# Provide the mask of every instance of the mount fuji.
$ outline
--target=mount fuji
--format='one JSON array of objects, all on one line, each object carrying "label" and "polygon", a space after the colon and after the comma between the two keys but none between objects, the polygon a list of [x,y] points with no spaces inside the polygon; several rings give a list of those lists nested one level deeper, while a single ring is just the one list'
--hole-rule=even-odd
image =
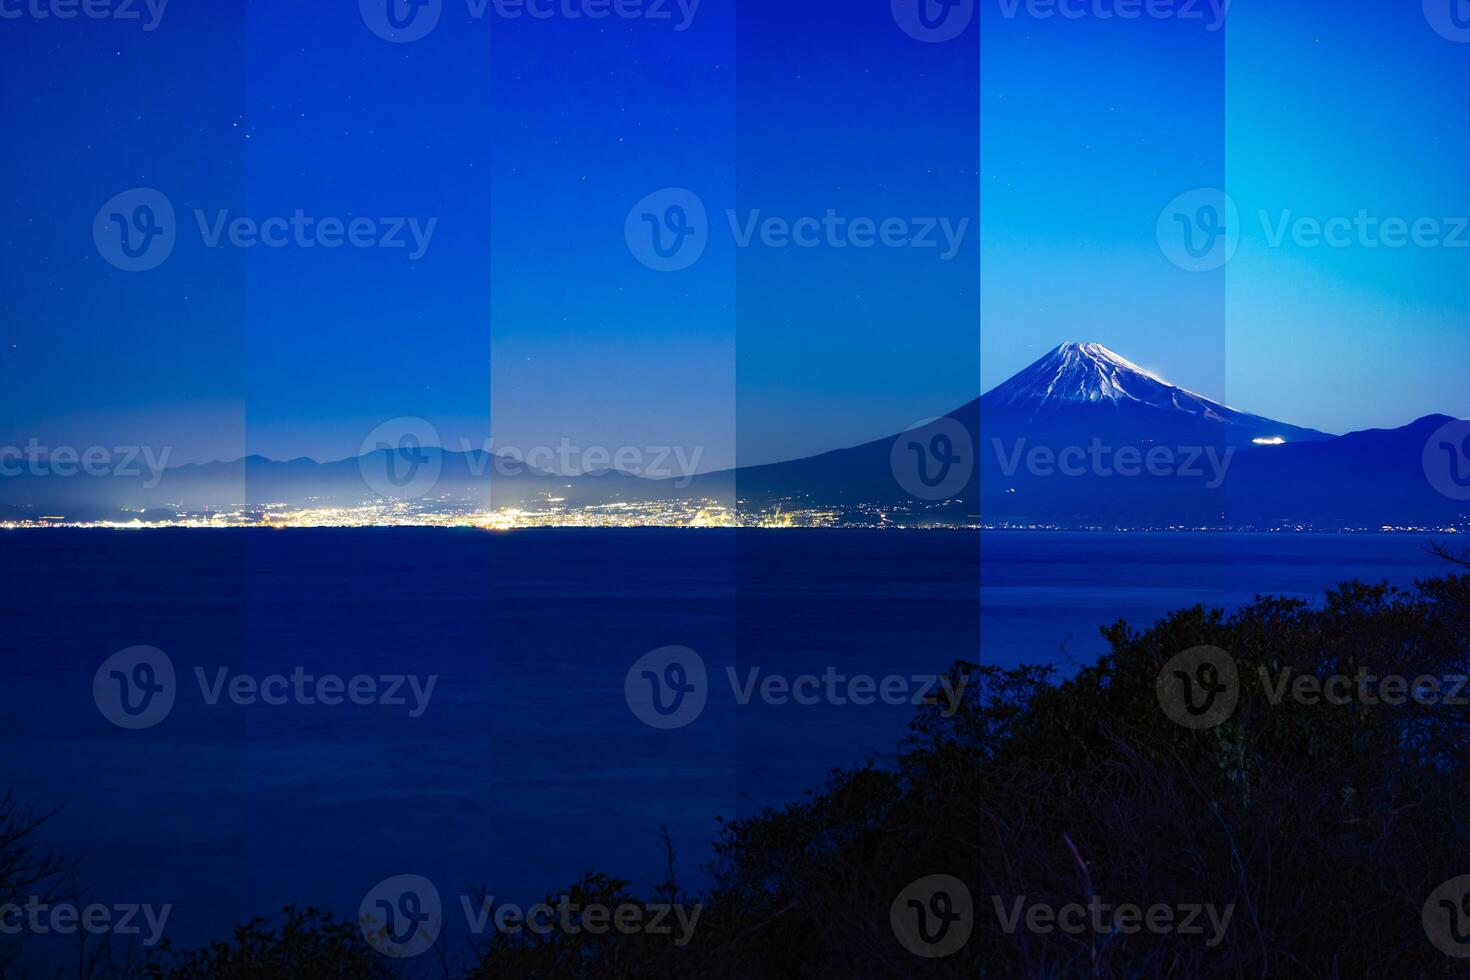
[{"label": "mount fuji", "polygon": [[[1168,382],[1098,343],[1064,343],[986,394],[947,414],[969,433],[975,452],[974,477],[954,498],[952,511],[1010,516],[1020,504],[1029,518],[1047,519],[1059,512],[1072,516],[1075,503],[1100,504],[1115,493],[1186,495],[1197,500],[1201,480],[1145,481],[1107,481],[1098,492],[1082,487],[1090,480],[1054,479],[1032,473],[1018,461],[1037,451],[1057,455],[1098,445],[1112,453],[1209,449],[1222,454],[1254,446],[1330,440],[1332,435],[1233,409]],[[835,504],[906,499],[892,472],[891,455],[896,435],[800,460],[739,469],[695,481],[752,502],[798,496]]]},{"label": "mount fuji", "polygon": [[923,428],[813,457],[709,475],[695,483],[732,494],[748,506],[786,497],[840,507],[862,501],[924,506],[895,482],[894,449],[928,441],[934,425],[957,423],[972,440],[974,465],[967,485],[927,513],[931,518],[1064,527],[1315,527],[1442,526],[1470,523],[1470,502],[1443,494],[1425,474],[1425,446],[1451,418],[1435,415],[1398,428],[1337,436],[1235,409],[1170,383],[1098,343],[1064,343],[997,387]]},{"label": "mount fuji", "polygon": [[1179,443],[1184,438],[1200,445],[1247,445],[1313,441],[1333,438],[1328,434],[1233,409],[1170,383],[1097,343],[1064,343],[982,397],[979,403],[982,427],[988,431],[1003,429],[1023,431],[1034,439],[1089,443],[1093,438],[1131,443]]}]

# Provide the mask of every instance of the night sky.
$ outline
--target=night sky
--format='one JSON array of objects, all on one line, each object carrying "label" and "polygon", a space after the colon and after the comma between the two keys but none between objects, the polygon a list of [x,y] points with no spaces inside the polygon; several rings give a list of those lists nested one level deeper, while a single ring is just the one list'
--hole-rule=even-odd
[{"label": "night sky", "polygon": [[[440,0],[437,23],[419,40],[387,40],[380,4],[174,1],[137,19],[36,17],[51,0],[2,0],[0,55],[0,232],[7,282],[0,294],[0,445],[170,446],[174,463],[259,453],[278,458],[352,456],[372,428],[398,415],[429,418],[446,446],[702,446],[702,469],[800,456],[881,436],[969,401],[1062,341],[1099,341],[1167,378],[1238,407],[1329,432],[1401,424],[1434,411],[1470,416],[1470,230],[1458,231],[1458,246],[1272,243],[1279,222],[1308,218],[1432,219],[1444,239],[1470,211],[1470,131],[1464,111],[1470,41],[1427,3],[1236,0],[1221,27],[1207,3],[1189,4],[1197,16],[1118,18],[1107,0],[1064,3],[1081,17],[1035,17],[1053,6],[986,0],[954,39],[922,41],[901,28],[908,0],[815,4],[666,1],[667,18],[566,17],[598,0],[538,0],[553,17],[508,16],[473,0]],[[1222,268],[1190,272],[1172,263],[1156,232],[1166,203],[1195,188],[1223,188],[1239,209],[1239,248]],[[688,268],[661,272],[640,261],[625,234],[635,203],[668,187],[688,190],[706,209],[705,250]],[[953,249],[738,241],[748,223],[828,216],[965,230]],[[134,187],[160,191],[175,212],[173,251],[146,272],[117,268],[93,235],[132,218],[135,199],[98,211]],[[285,226],[299,212],[313,222],[359,220],[364,243],[397,226],[402,248],[286,238],[282,247],[210,238],[221,217]]]}]

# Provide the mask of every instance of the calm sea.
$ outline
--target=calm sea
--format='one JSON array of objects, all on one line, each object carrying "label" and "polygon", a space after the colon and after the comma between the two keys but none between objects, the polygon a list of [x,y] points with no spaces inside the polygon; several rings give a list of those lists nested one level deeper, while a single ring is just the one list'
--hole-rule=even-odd
[{"label": "calm sea", "polygon": [[[0,689],[4,781],[21,800],[60,809],[41,836],[80,861],[81,879],[97,902],[172,904],[167,935],[191,946],[288,903],[321,905],[351,918],[372,885],[394,874],[417,873],[434,880],[448,906],[479,887],[526,906],[597,869],[645,886],[661,874],[660,827],[672,834],[682,884],[700,886],[717,820],[796,800],[832,769],[890,756],[913,710],[907,703],[837,703],[824,692],[858,693],[864,676],[904,697],[956,658],[1056,663],[1066,671],[1105,652],[1097,628],[1122,617],[1143,626],[1172,609],[1201,602],[1232,608],[1263,592],[1311,598],[1351,577],[1405,583],[1443,569],[1420,536],[780,531],[471,531],[397,529],[116,532],[50,531],[0,534],[5,680]],[[111,654],[141,644],[163,651],[176,674],[175,704],[158,723],[134,731],[111,723],[94,695],[94,675]],[[672,644],[695,652],[709,675],[707,704],[679,729],[644,724],[625,698],[625,678],[642,655]],[[277,676],[372,678],[364,703],[265,703],[229,694]],[[817,677],[818,704],[797,703],[780,685]]]}]

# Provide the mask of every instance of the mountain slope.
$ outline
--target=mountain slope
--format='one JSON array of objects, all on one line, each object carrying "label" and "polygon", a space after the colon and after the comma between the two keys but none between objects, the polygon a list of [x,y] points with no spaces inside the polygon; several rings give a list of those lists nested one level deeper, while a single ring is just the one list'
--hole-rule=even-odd
[{"label": "mountain slope", "polygon": [[[972,437],[974,474],[936,513],[953,520],[976,514],[985,522],[1087,527],[1235,526],[1242,527],[1313,526],[1317,527],[1438,526],[1470,522],[1470,503],[1441,494],[1426,475],[1423,462],[1426,443],[1450,418],[1436,415],[1397,429],[1360,432],[1338,437],[1234,409],[1171,384],[1098,344],[1064,344],[988,393],[945,416]],[[781,499],[840,506],[861,502],[934,506],[916,498],[896,472],[895,444],[909,442],[913,433],[901,433],[815,457],[715,474],[695,485],[735,494],[751,509]]]},{"label": "mountain slope", "polygon": [[1226,484],[1225,511],[1232,523],[1264,525],[1290,520],[1306,521],[1319,526],[1384,526],[1410,524],[1446,524],[1470,520],[1470,501],[1449,497],[1442,489],[1445,475],[1427,470],[1424,453],[1438,432],[1453,420],[1450,416],[1431,415],[1399,428],[1358,431],[1324,443],[1307,443],[1253,450],[1240,454]]},{"label": "mountain slope", "polygon": [[1095,437],[1147,442],[1172,441],[1187,438],[1204,445],[1248,445],[1258,438],[1297,442],[1331,438],[1328,434],[1233,409],[1168,382],[1096,343],[1067,343],[1061,345],[982,397],[979,410],[986,430],[1025,431],[1035,436],[1089,440]]},{"label": "mountain slope", "polygon": [[[1131,447],[1142,453],[1161,447],[1179,455],[1179,461],[1197,450],[1252,446],[1255,439],[1280,439],[1289,443],[1331,439],[1328,434],[1236,410],[1169,383],[1099,344],[1065,343],[976,400],[947,414],[969,435],[975,476],[954,495],[957,511],[991,513],[980,501],[1005,506],[1019,483],[1036,483],[1026,464],[1037,449],[1055,455],[1100,444],[1112,456]],[[840,505],[862,501],[884,503],[914,499],[893,469],[893,448],[899,434],[805,459],[745,468],[700,479],[695,485],[761,505],[775,498],[806,498]],[[1069,497],[1080,489],[1076,481],[1046,481],[1042,514],[1066,510]],[[1194,494],[1187,476],[1159,490]]]}]

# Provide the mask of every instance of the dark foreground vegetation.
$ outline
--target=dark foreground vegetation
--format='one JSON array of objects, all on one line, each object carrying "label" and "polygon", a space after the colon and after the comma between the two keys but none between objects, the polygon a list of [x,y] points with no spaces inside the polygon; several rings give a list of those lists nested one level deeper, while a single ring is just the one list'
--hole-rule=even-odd
[{"label": "dark foreground vegetation", "polygon": [[[500,935],[460,963],[431,951],[411,960],[386,959],[369,945],[356,923],[301,909],[242,927],[229,940],[192,952],[164,949],[116,973],[159,978],[470,976],[475,977],[1445,977],[1470,974],[1452,945],[1463,938],[1470,954],[1470,899],[1440,887],[1470,870],[1470,692],[1444,682],[1437,697],[1426,679],[1470,675],[1470,576],[1448,575],[1407,590],[1347,583],[1314,605],[1266,597],[1230,616],[1196,607],[1177,612],[1142,633],[1120,623],[1105,630],[1112,652],[1060,684],[1043,668],[1002,669],[959,662],[952,672],[970,679],[960,709],[947,718],[938,706],[922,708],[894,761],[834,774],[826,788],[789,807],[722,826],[708,892],[683,896],[675,884],[642,900],[698,902],[705,907],[691,941],[680,947],[667,935]],[[1022,908],[1098,904],[1230,909],[1225,928],[1186,934],[1175,928],[1036,929],[1006,921],[1020,898]],[[1166,686],[1185,676],[1205,685],[1229,682],[1217,673],[1168,667],[1177,654],[1203,645],[1229,652],[1236,669],[1232,711],[1213,728],[1182,725],[1163,706]],[[920,956],[899,936],[901,916],[928,912],[927,937],[943,919],[964,914],[960,895],[895,902],[912,884],[935,874],[956,878],[968,893],[967,940],[946,957]],[[1311,696],[1312,683],[1297,681],[1299,694],[1277,697],[1280,680],[1305,675],[1355,678],[1345,704]],[[573,890],[584,899],[635,901],[624,882],[592,875]],[[1408,677],[1406,698],[1376,678]],[[0,898],[26,890],[5,877]],[[14,854],[24,839],[0,837]]]}]

